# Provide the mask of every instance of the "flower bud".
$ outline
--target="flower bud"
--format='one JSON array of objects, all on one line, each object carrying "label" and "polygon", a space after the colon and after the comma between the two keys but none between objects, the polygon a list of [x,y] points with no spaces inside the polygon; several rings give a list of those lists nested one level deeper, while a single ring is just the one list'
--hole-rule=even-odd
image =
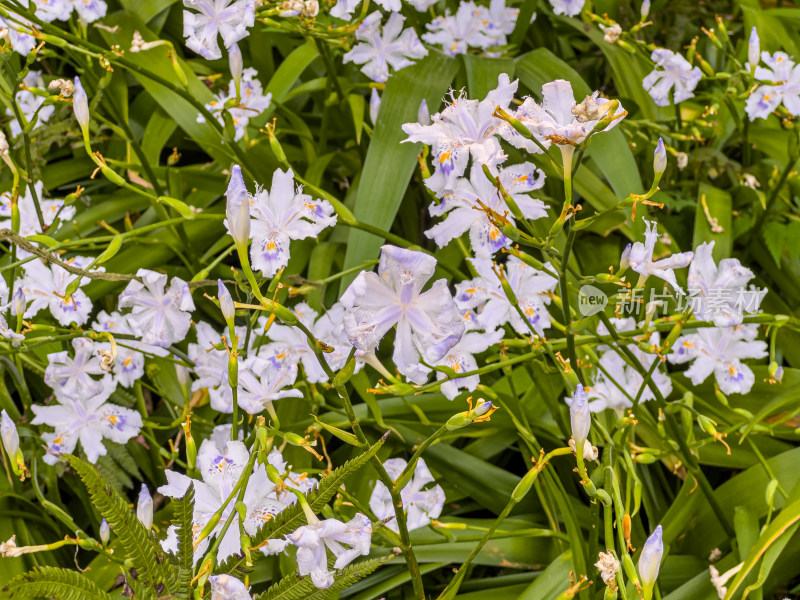
[{"label": "flower bud", "polygon": [[9,152],[9,145],[6,137],[4,133],[0,131],[0,152],[3,156],[7,156]]},{"label": "flower bud", "polygon": [[104,518],[101,523],[99,531],[100,540],[104,546],[107,545],[110,537],[110,529],[108,524],[105,518]]},{"label": "flower bud", "polygon": [[620,270],[624,270],[628,268],[629,264],[629,259],[632,248],[632,244],[628,244],[622,253],[620,261]]},{"label": "flower bud", "polygon": [[89,121],[89,114],[88,99],[85,91],[80,81],[79,77],[75,76],[74,81],[73,104],[73,110],[77,120],[81,128],[84,132],[87,132]]},{"label": "flower bud", "polygon": [[12,462],[15,462],[16,456],[19,449],[19,438],[15,423],[7,413],[4,408],[0,414],[0,436],[7,455]]},{"label": "flower bud", "polygon": [[760,61],[760,40],[755,26],[752,27],[748,45],[748,60],[751,73],[754,72],[756,67]]},{"label": "flower bud", "polygon": [[587,439],[591,425],[591,415],[584,389],[582,384],[578,384],[571,400],[570,409],[570,416],[573,438],[577,447],[582,447],[581,443]]},{"label": "flower bud", "polygon": [[222,280],[218,278],[218,298],[223,316],[229,326],[231,326],[235,317],[235,307],[234,302],[230,293],[225,286]]},{"label": "flower bud", "polygon": [[378,92],[376,88],[372,88],[369,106],[369,114],[371,122],[376,125],[381,102],[381,99]]},{"label": "flower bud", "polygon": [[426,100],[423,98],[419,106],[418,111],[418,123],[421,125],[430,125],[430,116],[429,111]]},{"label": "flower bud", "polygon": [[487,412],[493,408],[492,401],[482,401],[484,402],[479,402],[471,412],[474,417],[480,417],[484,416]]},{"label": "flower bud", "polygon": [[667,164],[667,159],[666,152],[662,138],[660,138],[654,153],[654,159],[653,166],[656,177],[660,177],[665,171]]},{"label": "flower bud", "polygon": [[642,21],[646,20],[649,14],[650,10],[651,0],[643,0],[640,11]]},{"label": "flower bud", "polygon": [[784,373],[782,366],[773,361],[770,363],[768,368],[770,377],[772,379],[779,384],[782,381]]},{"label": "flower bud", "polygon": [[447,430],[451,431],[465,427],[475,422],[480,422],[488,420],[492,413],[496,410],[491,401],[485,400],[479,400],[475,407],[468,411],[465,411],[452,416],[446,423]]},{"label": "flower bud", "polygon": [[243,73],[243,60],[241,52],[237,44],[234,43],[228,50],[229,54],[229,67],[231,72],[232,78],[236,84],[237,89]]},{"label": "flower bud", "polygon": [[192,470],[196,468],[197,449],[196,444],[191,432],[191,416],[187,414],[187,421],[181,424],[185,437],[186,458],[188,469]]},{"label": "flower bud", "polygon": [[638,563],[638,569],[639,575],[644,591],[644,600],[651,600],[653,587],[658,576],[661,562],[664,550],[662,538],[662,526],[658,525],[651,536],[646,541],[640,555]]},{"label": "flower bud", "polygon": [[319,4],[318,0],[306,0],[304,3],[304,7],[302,13],[303,17],[312,18],[316,17],[319,13]]},{"label": "flower bud", "polygon": [[226,193],[226,225],[237,246],[246,247],[249,241],[250,233],[250,215],[249,210],[250,206],[249,195],[243,179],[239,165],[234,165],[231,171],[231,176]]},{"label": "flower bud", "polygon": [[153,501],[149,489],[146,484],[142,484],[141,490],[138,498],[137,507],[137,518],[145,527],[148,531],[152,528],[153,520]]}]

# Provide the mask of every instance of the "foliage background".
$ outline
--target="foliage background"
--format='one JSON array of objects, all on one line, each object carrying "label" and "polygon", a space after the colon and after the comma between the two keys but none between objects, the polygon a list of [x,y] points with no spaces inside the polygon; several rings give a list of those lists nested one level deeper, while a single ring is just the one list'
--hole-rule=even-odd
[{"label": "foliage background", "polygon": [[[647,187],[653,148],[659,136],[690,156],[689,168],[678,170],[673,159],[660,187],[658,221],[682,250],[715,239],[715,257],[738,256],[768,289],[764,312],[794,315],[800,296],[800,218],[795,167],[799,149],[794,125],[773,120],[744,124],[723,82],[702,82],[698,97],[675,109],[655,107],[640,82],[652,67],[644,57],[607,44],[595,25],[553,15],[546,3],[526,0],[518,4],[523,16],[538,11],[533,24],[521,17],[512,38],[515,48],[501,59],[467,54],[451,59],[435,52],[389,80],[374,129],[367,118],[369,87],[354,67],[339,60],[348,36],[329,31],[326,16],[309,25],[286,21],[258,22],[241,45],[246,65],[255,67],[274,103],[256,122],[261,127],[276,118],[276,135],[294,171],[308,183],[340,199],[366,227],[340,225],[316,239],[293,243],[286,281],[309,286],[304,299],[316,309],[330,306],[355,274],[335,275],[376,259],[382,238],[364,230],[374,226],[434,251],[424,235],[428,197],[417,170],[418,146],[401,143],[403,123],[415,120],[422,98],[434,113],[451,87],[478,99],[495,86],[499,72],[520,78],[522,90],[538,95],[542,84],[558,77],[572,81],[577,97],[596,89],[620,100],[630,113],[621,126],[592,141],[575,183],[586,214],[608,208]],[[45,71],[57,75],[80,74],[90,96],[93,148],[135,180],[209,213],[223,214],[227,168],[240,162],[248,178],[266,184],[279,165],[266,134],[255,131],[237,145],[225,129],[196,121],[197,106],[212,100],[211,87],[227,79],[227,61],[209,62],[183,54],[181,3],[170,0],[111,1],[104,28],[63,32],[64,48],[47,42],[38,55]],[[682,432],[691,443],[724,514],[717,515],[685,469],[673,474],[675,450],[659,429],[640,422],[637,432],[660,460],[634,466],[641,485],[641,510],[636,514],[632,479],[626,476],[621,492],[633,518],[632,543],[638,548],[654,525],[662,522],[669,550],[660,579],[661,596],[670,600],[712,599],[707,558],[715,547],[723,552],[720,571],[758,553],[759,527],[768,513],[789,506],[799,516],[800,356],[797,334],[782,328],[775,342],[787,365],[782,385],[766,384],[767,368],[757,365],[754,391],[721,404],[709,384],[694,389],[682,375],[674,374],[676,397],[693,391],[697,409],[715,419],[732,447],[730,456],[681,411]],[[531,360],[490,375],[484,382],[499,396],[503,408],[488,423],[448,436],[424,455],[447,494],[444,523],[464,523],[476,529],[413,532],[414,544],[430,593],[440,591],[503,506],[540,447],[552,448],[569,436],[562,379],[545,361]],[[554,463],[479,555],[459,597],[472,600],[503,598],[554,598],[567,587],[570,570],[598,580],[586,595],[597,596],[601,587],[592,564],[599,548],[598,506],[588,504],[567,460]],[[92,175],[95,167],[83,151],[77,126],[66,103],[30,142],[30,172],[53,198],[85,186],[74,221],[49,234],[59,241],[94,238],[86,247],[100,251],[112,231],[134,231],[161,218],[147,200]],[[697,48],[716,71],[725,71],[726,59],[701,32],[719,16],[744,56],[746,33],[757,24],[764,48],[800,56],[800,10],[790,3],[654,0],[644,38],[676,50],[699,36]],[[130,236],[106,269],[119,274],[152,267],[189,280],[231,278],[232,244],[219,220],[186,219],[177,226]],[[0,540],[17,533],[20,544],[45,543],[71,533],[42,507],[44,499],[64,508],[78,523],[100,524],[76,475],[38,465],[38,491],[0,478]],[[358,397],[357,415],[374,440],[389,426],[395,431],[380,456],[403,454],[464,406],[435,393],[401,397],[373,396],[373,373],[362,372],[351,380]],[[147,386],[140,401],[119,389],[114,398],[127,406],[143,400],[160,425],[151,432],[162,449],[178,433],[175,424],[189,398],[169,362],[150,362]],[[579,237],[573,254],[584,273],[605,272],[628,242],[641,237],[644,222],[624,223],[621,217]],[[99,471],[126,494],[138,479],[159,486],[168,457],[133,441],[100,459]],[[41,378],[46,355],[61,346],[43,343],[22,357],[22,374],[7,355],[1,356],[0,404],[50,395]],[[118,571],[101,557],[69,549],[2,561],[1,582],[36,564],[90,567],[88,574],[104,590],[113,587]],[[314,424],[309,414],[342,428],[347,422],[332,393],[309,386],[305,400],[278,403],[280,419],[299,432]],[[754,598],[797,593],[800,545],[795,535],[777,555],[768,554],[765,585],[749,594]],[[410,575],[399,557],[343,593],[348,598],[404,597]],[[135,29],[147,40],[170,39],[189,88],[179,86],[166,47],[118,58],[108,48],[129,46]],[[630,25],[638,20],[638,4],[617,0],[596,0],[593,11]],[[443,278],[466,272],[463,250],[455,243],[436,253]],[[294,569],[293,561],[270,558],[250,576],[255,587]],[[85,289],[96,306],[110,310],[122,286],[102,280]],[[6,104],[25,59],[5,53],[1,84]],[[368,467],[347,483],[348,493],[366,500],[375,476]],[[193,411],[194,437],[210,432],[214,413],[201,403]],[[195,292],[199,316],[221,324],[217,307]],[[536,158],[548,173],[545,195],[559,199],[562,186],[549,164]],[[287,449],[296,468],[319,469],[307,452]],[[355,451],[332,440],[329,445],[332,461],[339,465]],[[714,234],[701,206],[703,199],[724,230]],[[762,185],[757,191],[740,184],[742,172],[753,173]],[[775,478],[786,495],[766,496],[768,480]],[[26,451],[37,446],[33,432],[20,427]],[[113,71],[102,69],[93,53],[107,56]],[[155,516],[164,526],[172,511],[164,506]],[[11,151],[24,154],[21,140]]]}]

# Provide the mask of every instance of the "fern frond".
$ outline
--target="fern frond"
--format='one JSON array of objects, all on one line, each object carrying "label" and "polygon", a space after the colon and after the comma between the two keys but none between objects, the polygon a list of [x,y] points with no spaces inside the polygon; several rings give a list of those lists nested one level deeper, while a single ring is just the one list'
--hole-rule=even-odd
[{"label": "fern frond", "polygon": [[[388,437],[388,432],[364,453],[346,462],[320,481],[318,489],[308,494],[308,502],[314,512],[320,512],[333,496],[346,479],[365,465],[377,452]],[[294,504],[266,523],[253,538],[255,546],[271,538],[281,538],[295,530],[296,528],[306,524],[304,513],[299,504]]]},{"label": "fern frond", "polygon": [[32,600],[42,598],[58,598],[58,600],[112,600],[112,596],[105,592],[90,579],[78,571],[42,566],[22,574],[11,580],[0,589],[0,599],[5,600]]},{"label": "fern frond", "polygon": [[127,574],[125,582],[128,589],[128,594],[123,594],[136,600],[157,600],[158,596],[152,588],[146,587],[139,580],[135,578],[135,575]]},{"label": "fern frond", "polygon": [[145,585],[157,588],[159,584],[166,584],[169,579],[166,556],[152,534],[139,522],[126,501],[109,483],[105,481],[94,467],[77,457],[68,455],[67,459],[70,465],[80,477],[89,492],[92,503],[106,520],[111,528],[118,537],[127,554],[131,557],[133,565],[137,572],[139,581]]},{"label": "fern frond", "polygon": [[127,445],[122,444],[109,443],[107,447],[109,454],[130,477],[141,480],[142,476],[138,465],[126,446]]},{"label": "fern frond", "polygon": [[254,600],[325,600],[335,598],[346,588],[375,571],[378,567],[394,557],[390,556],[371,559],[350,565],[339,571],[335,572],[333,585],[326,589],[319,589],[315,587],[311,580],[310,576],[300,577],[295,574],[291,574],[285,577],[265,592],[254,597]]},{"label": "fern frond", "polygon": [[173,517],[171,524],[177,528],[178,546],[176,571],[170,585],[170,590],[177,598],[189,598],[191,594],[191,580],[193,573],[193,533],[194,485],[190,485],[185,495],[180,499],[173,499],[171,503],[173,508]]},{"label": "fern frond", "polygon": [[[100,456],[96,464],[96,468],[101,477],[107,482],[114,487],[117,492],[122,493],[125,489],[129,489],[133,487],[133,482],[126,472],[118,466],[114,460],[108,455]],[[117,444],[108,443],[109,447]]]}]

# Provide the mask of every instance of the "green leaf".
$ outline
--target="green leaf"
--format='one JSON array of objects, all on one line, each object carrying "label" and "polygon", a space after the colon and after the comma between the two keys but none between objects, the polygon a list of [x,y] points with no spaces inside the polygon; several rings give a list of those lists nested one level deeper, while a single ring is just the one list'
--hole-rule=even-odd
[{"label": "green leaf", "polygon": [[783,254],[786,248],[788,229],[785,225],[777,222],[769,222],[763,229],[761,235],[763,240],[773,259],[777,265],[781,264]]},{"label": "green leaf", "polygon": [[697,248],[701,243],[714,241],[713,257],[717,261],[731,256],[733,238],[732,233],[732,201],[729,193],[714,187],[705,183],[701,183],[698,190],[697,202],[694,225],[693,247]]},{"label": "green leaf", "polygon": [[[487,461],[482,460],[448,444],[436,444],[427,449],[425,457],[426,463],[441,474],[442,478],[468,497],[496,514],[501,512],[521,478]],[[397,427],[405,439],[410,440],[425,439],[426,435],[417,430],[400,425]]]},{"label": "green leaf", "polygon": [[517,600],[538,600],[544,598],[554,598],[568,587],[570,571],[572,567],[572,558],[571,553],[568,549],[555,560],[549,564],[542,574],[519,596]]},{"label": "green leaf", "polygon": [[110,527],[120,541],[126,553],[132,560],[133,566],[137,571],[137,578],[143,585],[155,588],[161,584],[168,584],[174,576],[168,570],[166,556],[151,532],[138,520],[125,499],[110,485],[103,479],[95,468],[78,457],[70,455],[66,457],[70,466],[80,477],[90,495],[92,503],[107,521]]},{"label": "green leaf", "polygon": [[[132,74],[171,119],[212,157],[223,164],[230,164],[232,157],[220,142],[224,140],[210,123],[197,123],[198,110],[188,100],[135,70]],[[129,47],[134,30],[138,30],[146,42],[158,39],[146,26],[145,22],[135,14],[127,13],[112,13],[105,18],[105,24],[116,29],[99,31],[110,45],[116,44],[124,48]],[[142,69],[155,74],[168,81],[173,81],[177,78],[174,67],[167,55],[168,50],[164,45],[144,52],[126,54],[126,58],[138,64]],[[183,61],[178,59],[178,68],[183,70],[188,81],[187,91],[200,102],[207,103],[213,99],[212,93],[193,73]]]},{"label": "green leaf", "polygon": [[664,119],[671,114],[671,109],[656,107],[652,99],[642,85],[642,80],[653,70],[653,65],[649,60],[638,54],[631,54],[617,45],[609,44],[604,41],[604,34],[596,27],[586,27],[581,20],[565,17],[553,17],[574,28],[590,39],[603,53],[611,68],[614,81],[620,97],[624,99],[632,99],[638,106],[644,118],[649,119]]},{"label": "green leaf", "polygon": [[172,500],[173,515],[172,524],[177,528],[178,548],[177,556],[179,573],[173,581],[171,591],[179,597],[184,598],[190,598],[191,583],[193,571],[193,559],[194,555],[193,538],[194,485],[191,484],[182,498]]},{"label": "green leaf", "polygon": [[348,101],[351,111],[354,123],[356,143],[360,144],[363,127],[365,110],[365,100],[363,95],[357,94],[348,94]]},{"label": "green leaf", "polygon": [[[308,501],[311,508],[316,514],[327,504],[347,478],[363,467],[377,452],[385,441],[387,436],[385,434],[381,439],[364,452],[337,468],[329,475],[321,479],[318,489],[308,495]],[[256,546],[269,539],[282,537],[292,532],[298,527],[307,524],[302,508],[298,502],[287,508],[263,526],[253,538],[253,545]]]},{"label": "green leaf", "polygon": [[317,47],[312,39],[308,39],[306,43],[296,48],[281,61],[280,65],[266,87],[265,92],[272,94],[272,102],[277,103],[283,103],[291,88],[305,70],[319,55]]},{"label": "green leaf", "polygon": [[498,76],[503,73],[508,74],[509,78],[513,79],[515,64],[514,60],[510,58],[495,58],[466,54],[461,55],[467,76],[469,94],[470,98],[484,98],[488,92],[495,89],[498,84]]},{"label": "green leaf", "polygon": [[[733,581],[728,587],[724,600],[729,600],[734,596],[744,580],[769,549],[773,547],[782,549],[788,541],[800,520],[800,500],[797,500],[782,510],[770,523],[763,532],[747,556],[741,569],[736,575]],[[774,555],[769,557],[772,563],[778,557]],[[745,598],[749,587],[742,596]],[[777,545],[782,543],[782,547]]]},{"label": "green leaf", "polygon": [[16,577],[0,588],[0,599],[8,599],[21,600],[43,598],[56,598],[60,600],[112,600],[112,596],[102,590],[87,576],[72,569],[62,569],[46,566],[41,566]]},{"label": "green leaf", "polygon": [[[416,121],[420,103],[424,98],[432,112],[440,103],[455,75],[458,63],[453,59],[437,53],[431,53],[421,61],[396,73],[388,82],[382,96],[380,111],[364,165],[353,211],[359,220],[374,226],[388,230],[394,220],[416,165],[416,156],[420,149],[420,144],[400,143],[407,137],[401,128],[404,123]],[[355,267],[370,259],[376,258],[382,241],[379,237],[362,231],[350,230],[346,253],[344,269]],[[355,274],[341,279],[340,290],[344,290],[354,278]]]},{"label": "green leaf", "polygon": [[167,142],[177,128],[176,122],[160,108],[152,112],[145,128],[142,139],[142,149],[148,161],[152,164],[158,164],[161,152]]},{"label": "green leaf", "polygon": [[370,559],[349,565],[343,569],[335,572],[335,581],[328,589],[317,589],[312,582],[310,576],[300,577],[293,573],[283,578],[266,592],[255,596],[253,600],[320,600],[337,598],[339,593],[360,579],[364,578],[394,556],[390,556]]},{"label": "green leaf", "polygon": [[121,3],[125,9],[135,14],[145,22],[149,21],[158,14],[168,8],[179,0],[121,0]]}]

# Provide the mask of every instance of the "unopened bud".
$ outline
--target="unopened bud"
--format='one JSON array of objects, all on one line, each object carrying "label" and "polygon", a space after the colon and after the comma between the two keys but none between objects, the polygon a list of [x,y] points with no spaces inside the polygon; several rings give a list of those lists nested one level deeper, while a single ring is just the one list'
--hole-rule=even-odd
[{"label": "unopened bud", "polygon": [[760,61],[760,40],[755,26],[752,27],[748,45],[748,60],[751,73],[753,73]]},{"label": "unopened bud", "polygon": [[650,10],[651,0],[643,0],[640,11],[642,21],[646,20],[649,14]]},{"label": "unopened bud", "polygon": [[629,260],[632,248],[632,244],[628,244],[622,253],[620,261],[620,270],[626,270],[629,266]]},{"label": "unopened bud", "polygon": [[22,319],[27,307],[27,300],[23,290],[20,286],[14,293],[13,300],[13,313]]},{"label": "unopened bud", "polygon": [[241,79],[243,71],[243,60],[241,52],[237,44],[234,43],[228,50],[229,54],[229,66],[233,80],[237,83],[237,88]]},{"label": "unopened bud", "polygon": [[99,531],[100,540],[104,546],[107,545],[110,537],[110,528],[105,518],[104,518],[101,523]]},{"label": "unopened bud", "polygon": [[446,423],[446,428],[451,431],[465,427],[477,421],[478,422],[489,420],[490,415],[496,410],[491,401],[485,400],[479,400],[475,407],[468,411],[462,412],[452,416]]},{"label": "unopened bud", "polygon": [[769,375],[771,379],[779,383],[782,381],[784,373],[783,367],[772,361],[769,365]]},{"label": "unopened bud", "polygon": [[146,484],[142,484],[141,490],[138,498],[137,507],[137,518],[145,527],[148,531],[152,528],[153,520],[153,502],[152,497]]},{"label": "unopened bud", "polygon": [[81,128],[84,132],[87,132],[90,117],[89,114],[88,99],[85,91],[80,81],[79,77],[76,76],[74,80],[73,105],[73,110],[77,120]]},{"label": "unopened bud", "polygon": [[666,152],[662,138],[660,138],[654,153],[654,160],[653,165],[655,174],[658,177],[664,173],[667,165],[667,159]]},{"label": "unopened bud", "polygon": [[232,327],[235,316],[235,307],[234,302],[230,293],[225,286],[222,280],[218,278],[218,299],[220,303],[221,312],[229,327]]},{"label": "unopened bud", "polygon": [[376,88],[372,88],[370,99],[369,108],[369,114],[371,122],[376,125],[381,102],[380,96]]},{"label": "unopened bud", "polygon": [[644,600],[650,600],[652,596],[653,587],[658,576],[664,549],[662,537],[662,526],[658,525],[651,536],[647,539],[642,550],[638,563],[638,570],[640,579],[643,586]]},{"label": "unopened bud", "polygon": [[570,409],[570,418],[573,438],[577,447],[587,439],[591,426],[591,413],[589,409],[588,401],[582,384],[578,384],[571,400]]},{"label": "unopened bud", "polygon": [[197,449],[195,440],[193,438],[191,431],[191,424],[190,417],[187,415],[187,421],[181,424],[181,426],[184,432],[187,464],[189,469],[193,469],[196,467]]},{"label": "unopened bud", "polygon": [[418,123],[421,125],[426,125],[430,124],[430,116],[427,104],[426,99],[423,98],[419,105],[418,112]]},{"label": "unopened bud", "polygon": [[237,246],[246,247],[249,242],[250,232],[249,194],[244,182],[239,165],[234,165],[231,170],[231,177],[226,192],[226,219],[225,224],[230,234]]},{"label": "unopened bud", "polygon": [[0,414],[0,436],[7,455],[12,462],[14,462],[19,448],[19,438],[16,426],[14,422],[4,408]]}]

